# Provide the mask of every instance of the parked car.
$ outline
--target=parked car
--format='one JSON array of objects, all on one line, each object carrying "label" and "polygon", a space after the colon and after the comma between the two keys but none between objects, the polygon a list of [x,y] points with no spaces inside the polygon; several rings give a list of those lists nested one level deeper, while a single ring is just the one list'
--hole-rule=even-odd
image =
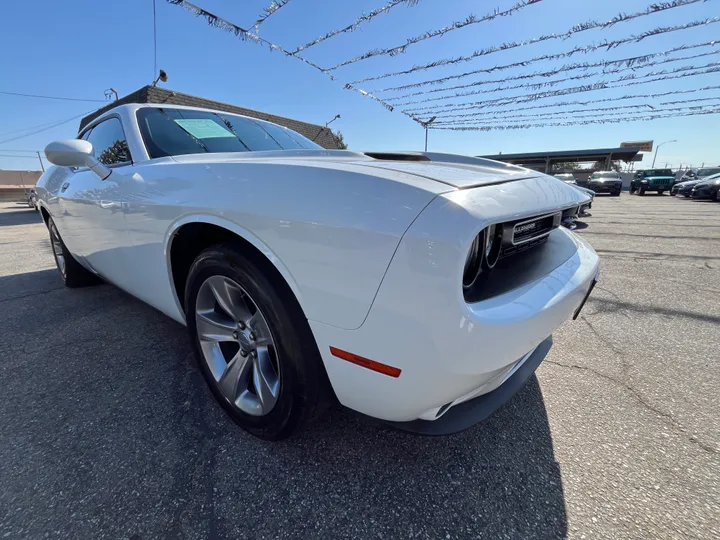
[{"label": "parked car", "polygon": [[675,182],[675,176],[670,169],[653,169],[647,170],[637,171],[632,180],[630,186],[630,194],[637,192],[642,195],[649,191],[654,191],[661,195],[666,191],[671,190]]},{"label": "parked car", "polygon": [[573,174],[569,173],[560,173],[554,175],[556,179],[557,178],[568,184],[575,185],[577,185],[577,180]]},{"label": "parked car", "polygon": [[592,173],[588,181],[587,187],[596,193],[601,193],[608,192],[612,195],[619,196],[622,189],[622,178],[619,173],[612,171],[600,171]]},{"label": "parked car", "polygon": [[26,197],[27,203],[29,207],[37,210],[37,194],[34,188],[32,188],[27,191]]},{"label": "parked car", "polygon": [[696,178],[697,174],[697,170],[695,169],[688,169],[682,176],[679,181],[679,182],[690,181],[688,180],[693,180]]},{"label": "parked car", "polygon": [[431,434],[448,434],[470,427],[493,412],[522,386],[549,352],[552,332],[582,307],[598,276],[599,257],[584,239],[559,226],[562,209],[588,200],[580,191],[535,171],[483,159],[436,153],[381,153],[325,150],[295,132],[271,123],[218,111],[190,107],[126,104],[114,107],[94,120],[73,140],[51,143],[44,152],[53,166],[37,181],[38,203],[49,230],[53,253],[64,284],[69,288],[92,284],[98,275],[188,327],[195,358],[214,396],[236,423],[258,437],[274,440],[290,436],[330,400],[405,430]]},{"label": "parked car", "polygon": [[718,191],[720,188],[720,174],[715,174],[696,184],[691,190],[691,197],[694,199],[708,199],[718,201]]},{"label": "parked car", "polygon": [[697,184],[704,181],[712,176],[720,173],[720,167],[715,168],[703,168],[698,170],[694,180],[686,181],[676,184],[671,191],[671,195],[682,195],[690,199],[692,190]]}]

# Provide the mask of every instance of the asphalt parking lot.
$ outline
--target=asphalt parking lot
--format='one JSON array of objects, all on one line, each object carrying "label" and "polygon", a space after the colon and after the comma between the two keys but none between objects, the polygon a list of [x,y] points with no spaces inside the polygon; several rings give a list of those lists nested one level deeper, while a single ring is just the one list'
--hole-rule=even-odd
[{"label": "asphalt parking lot", "polygon": [[552,352],[526,387],[488,421],[464,433],[446,438],[421,438],[380,427],[340,410],[331,411],[300,436],[282,443],[259,442],[233,425],[213,400],[191,358],[184,328],[109,285],[76,290],[61,288],[44,228],[34,210],[0,202],[0,538],[380,538],[720,538],[720,204],[624,193],[620,197],[598,196],[586,227],[578,231],[592,243],[603,259],[601,280],[579,320],[567,322],[556,334]]}]

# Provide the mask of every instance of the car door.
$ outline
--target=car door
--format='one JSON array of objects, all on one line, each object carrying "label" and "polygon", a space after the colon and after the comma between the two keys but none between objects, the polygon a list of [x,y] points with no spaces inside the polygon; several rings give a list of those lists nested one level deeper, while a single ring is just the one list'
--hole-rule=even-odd
[{"label": "car door", "polygon": [[100,275],[122,287],[126,274],[123,252],[129,245],[123,209],[123,180],[132,167],[132,160],[120,119],[112,115],[95,125],[81,136],[92,144],[95,157],[114,171],[105,181],[87,167],[78,168],[66,178],[59,194],[59,203],[63,213],[64,239],[70,251]]}]

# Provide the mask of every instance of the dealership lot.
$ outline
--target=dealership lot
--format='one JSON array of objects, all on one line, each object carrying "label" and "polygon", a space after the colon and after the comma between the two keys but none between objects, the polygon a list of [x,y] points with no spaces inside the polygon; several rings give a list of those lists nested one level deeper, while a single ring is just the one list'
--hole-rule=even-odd
[{"label": "dealership lot", "polygon": [[578,230],[597,250],[603,261],[601,280],[578,321],[568,321],[557,333],[550,355],[524,390],[486,422],[453,438],[422,438],[386,429],[341,410],[332,410],[298,438],[275,444],[260,442],[234,426],[215,403],[192,360],[184,328],[110,285],[77,290],[62,289],[53,262],[46,231],[35,211],[3,202],[0,206],[0,408],[0,537],[153,538],[459,538],[484,536],[490,538],[717,538],[720,533],[720,279],[720,204],[651,195],[631,196],[625,192],[620,197],[598,196],[585,226]]}]

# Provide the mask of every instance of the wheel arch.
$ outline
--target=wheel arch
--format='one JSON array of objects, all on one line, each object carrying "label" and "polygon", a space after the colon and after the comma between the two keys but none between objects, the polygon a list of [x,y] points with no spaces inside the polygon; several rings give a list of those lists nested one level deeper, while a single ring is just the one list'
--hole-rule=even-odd
[{"label": "wheel arch", "polygon": [[301,309],[305,312],[303,299],[298,286],[290,271],[269,246],[251,232],[235,223],[217,216],[207,215],[194,215],[182,217],[171,225],[165,239],[165,254],[168,276],[178,309],[184,315],[184,292],[190,266],[200,252],[211,245],[224,242],[237,242],[238,246],[247,253],[262,257],[277,273],[293,294]]},{"label": "wheel arch", "polygon": [[38,202],[39,210],[44,223],[47,225],[50,218],[51,217],[49,212],[45,206],[44,204],[39,201]]}]

